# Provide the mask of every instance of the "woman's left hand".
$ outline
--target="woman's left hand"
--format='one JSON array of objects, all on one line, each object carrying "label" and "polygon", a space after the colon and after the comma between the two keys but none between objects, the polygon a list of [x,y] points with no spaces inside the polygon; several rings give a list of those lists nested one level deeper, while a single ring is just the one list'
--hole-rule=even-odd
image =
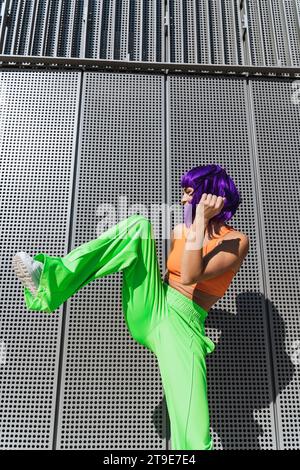
[{"label": "woman's left hand", "polygon": [[200,222],[204,220],[206,224],[211,218],[212,218],[221,212],[225,202],[225,197],[219,196],[214,195],[210,193],[203,193],[200,201],[197,205],[195,219]]}]

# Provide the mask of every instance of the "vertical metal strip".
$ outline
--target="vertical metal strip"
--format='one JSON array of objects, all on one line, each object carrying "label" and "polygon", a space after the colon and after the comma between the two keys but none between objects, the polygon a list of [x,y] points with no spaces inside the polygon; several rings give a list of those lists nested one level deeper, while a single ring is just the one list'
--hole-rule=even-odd
[{"label": "vertical metal strip", "polygon": [[252,6],[255,2],[256,4],[256,0],[244,0],[245,4],[245,8],[247,16],[248,31],[249,43],[249,53],[250,51],[249,57],[250,61],[249,65],[264,65],[264,59],[260,60],[263,56],[262,47],[258,51],[258,46],[262,46],[260,41],[257,45],[256,34],[257,26],[259,29],[258,20],[255,24],[255,19],[253,18],[252,11],[256,11],[256,7]]},{"label": "vertical metal strip", "polygon": [[11,47],[10,54],[15,55],[19,54],[18,53],[18,40],[19,30],[21,18],[21,10],[23,6],[23,0],[19,0],[17,6],[17,8],[14,25],[12,25],[13,29],[13,37]]},{"label": "vertical metal strip", "polygon": [[33,6],[33,8],[31,14],[29,28],[29,39],[28,43],[27,48],[28,49],[23,52],[27,55],[33,55],[32,51],[33,49],[34,36],[35,32],[37,17],[37,13],[39,4],[39,0],[32,2]]},{"label": "vertical metal strip", "polygon": [[71,57],[72,57],[73,50],[74,46],[75,39],[76,27],[75,17],[77,9],[77,5],[75,4],[73,4],[71,10],[71,14],[69,26],[70,36],[69,42],[70,40],[68,51],[69,49],[69,52],[68,56]]},{"label": "vertical metal strip", "polygon": [[213,51],[213,49],[211,41],[211,25],[210,21],[211,21],[210,15],[210,11],[209,4],[210,0],[205,0],[206,14],[207,33],[207,37],[208,57],[208,63],[211,64],[213,63],[214,56]]},{"label": "vertical metal strip", "polygon": [[300,2],[298,0],[294,0],[295,4],[295,9],[297,21],[297,29],[299,37],[299,43],[300,41]]},{"label": "vertical metal strip", "polygon": [[244,45],[244,50],[245,64],[248,65],[255,65],[255,61],[253,61],[253,56],[254,52],[252,49],[253,45],[251,43],[251,36],[252,32],[250,30],[250,23],[248,19],[248,12],[250,11],[249,7],[248,0],[241,0],[242,6],[241,14],[246,22],[246,24],[244,24],[244,28],[246,28],[243,33]]},{"label": "vertical metal strip", "polygon": [[165,22],[163,23],[167,25],[165,26],[163,32],[164,38],[163,42],[164,46],[163,55],[163,61],[171,62],[170,61],[170,17],[169,0],[165,0],[165,10],[166,24]]},{"label": "vertical metal strip", "polygon": [[201,27],[201,19],[200,6],[198,0],[195,0],[195,9],[194,7],[195,15],[195,21],[194,25],[195,31],[195,41],[196,47],[195,62],[198,63],[202,63],[203,60],[202,55],[201,44],[202,46]]},{"label": "vertical metal strip", "polygon": [[267,283],[266,261],[265,258],[266,249],[265,230],[262,209],[261,191],[262,185],[260,179],[258,152],[256,134],[256,123],[254,110],[252,80],[247,80],[245,94],[248,126],[251,154],[252,158],[250,160],[255,199],[256,213],[256,224],[258,232],[258,250],[260,266],[260,271],[262,275],[263,291],[264,295],[263,304],[265,313],[263,317],[267,340],[266,343],[266,348],[268,356],[267,366],[270,379],[271,392],[272,396],[272,412],[271,417],[273,422],[276,446],[276,450],[280,450],[278,424],[278,411],[276,399],[276,393],[274,360],[275,348],[273,342],[273,338],[271,334],[271,324],[270,317],[271,313],[268,308],[268,303],[266,299],[270,298],[270,294]]},{"label": "vertical metal strip", "polygon": [[44,23],[42,31],[42,38],[41,51],[41,55],[46,55],[47,39],[48,25],[49,21],[50,3],[48,0],[46,3],[46,9],[45,14]]},{"label": "vertical metal strip", "polygon": [[144,27],[143,18],[143,0],[139,0],[140,2],[140,13],[139,24],[140,32],[139,39],[139,43],[138,52],[139,50],[138,56],[138,60],[141,61],[142,61],[143,42],[143,25]]},{"label": "vertical metal strip", "polygon": [[234,42],[233,46],[234,50],[233,51],[234,59],[234,63],[238,64],[240,62],[239,59],[239,49],[237,36],[236,23],[235,1],[236,0],[231,0],[230,10],[231,10],[233,18],[232,23],[231,21],[232,26],[233,42]]},{"label": "vertical metal strip", "polygon": [[[241,58],[238,61],[239,64],[242,65],[246,64],[246,60],[245,48],[248,47],[249,42],[246,37],[246,41],[245,42],[243,37],[242,22],[241,14],[243,6],[242,8],[243,1],[239,0],[233,0],[234,2],[235,21],[236,23],[236,38],[237,48],[238,58]],[[247,30],[246,33],[247,35]],[[249,58],[249,53],[248,56]]]},{"label": "vertical metal strip", "polygon": [[[184,21],[187,17],[187,15],[183,13],[184,7],[186,6],[186,2],[178,2],[177,7],[179,12],[180,20],[180,28],[178,32],[180,36],[181,41],[180,42],[180,62],[185,62],[185,34],[187,27],[187,26]],[[188,58],[188,53],[187,56]]]},{"label": "vertical metal strip", "polygon": [[262,27],[262,21],[261,17],[260,0],[256,0],[256,8],[258,16],[258,23],[260,36],[261,48],[263,59],[263,64],[261,65],[266,65],[265,47],[265,43],[264,38]]},{"label": "vertical metal strip", "polygon": [[243,36],[242,21],[241,12],[242,14],[243,2],[242,0],[234,0],[234,5],[236,21],[236,38],[239,40],[240,46],[241,65],[244,65],[246,62],[245,52],[244,48],[245,42]]},{"label": "vertical metal strip", "polygon": [[165,60],[165,40],[164,42],[165,34],[165,14],[166,16],[165,7],[165,0],[156,0],[156,10],[158,15],[160,19],[160,24],[157,31],[157,35],[158,41],[160,44],[160,50],[158,50],[156,57],[156,61],[158,62],[162,61],[163,63]]},{"label": "vertical metal strip", "polygon": [[192,17],[194,18],[192,31],[193,37],[194,50],[193,55],[193,62],[196,63],[198,62],[198,50],[197,31],[197,17],[196,4],[196,0],[193,0],[192,3]]},{"label": "vertical metal strip", "polygon": [[36,5],[36,9],[33,21],[34,21],[33,26],[32,36],[30,48],[30,53],[31,55],[35,55],[34,52],[34,47],[36,38],[37,24],[38,12],[40,11],[41,7],[40,3],[41,1],[42,0],[37,0]]},{"label": "vertical metal strip", "polygon": [[292,66],[297,66],[300,62],[300,51],[299,47],[300,43],[300,37],[299,24],[297,12],[297,5],[295,0],[288,0],[285,4],[285,8],[287,27],[290,48],[291,58],[291,62]]},{"label": "vertical metal strip", "polygon": [[108,30],[108,35],[110,36],[109,41],[107,46],[109,50],[107,54],[108,58],[111,59],[117,59],[114,53],[115,49],[115,45],[116,23],[115,19],[116,17],[116,12],[117,8],[116,4],[116,0],[115,0],[110,4],[111,10],[111,26]]},{"label": "vertical metal strip", "polygon": [[216,38],[213,37],[214,32],[213,23],[212,0],[207,0],[208,10],[208,20],[207,24],[208,28],[208,35],[209,35],[208,39],[208,43],[210,48],[211,58],[211,63],[215,64],[216,63],[215,50],[215,42]]},{"label": "vertical metal strip", "polygon": [[[168,214],[172,199],[171,194],[171,172],[170,149],[170,124],[171,126],[170,119],[171,114],[170,111],[170,81],[173,78],[165,74],[164,73],[163,102],[164,129],[163,140],[164,144],[163,149],[163,156],[165,164],[163,165],[164,171],[164,176],[165,184],[163,190],[164,197],[167,210],[167,214]],[[164,231],[168,236],[163,244],[163,268],[165,273],[166,267],[167,256],[170,249],[170,242],[169,235],[171,231],[171,226],[172,222],[169,218],[163,222],[166,229]],[[167,420],[167,413],[165,413],[164,419],[168,429],[166,436],[170,436],[170,423],[168,418]],[[166,450],[171,449],[171,439],[166,440]],[[165,412],[167,411],[165,406]]]},{"label": "vertical metal strip", "polygon": [[102,33],[103,15],[103,2],[106,0],[100,0],[100,7],[99,24],[99,38],[98,49],[96,52],[96,58],[100,59],[101,58],[101,54],[102,40],[101,42],[102,37]]},{"label": "vertical metal strip", "polygon": [[[179,29],[181,33],[181,21],[176,14],[175,9],[175,0],[170,0],[170,62],[174,62],[181,61],[178,59],[178,55],[181,54],[180,50],[182,46],[181,45],[181,44],[180,38],[178,38],[178,29]],[[179,28],[178,25],[178,21],[179,23]]]},{"label": "vertical metal strip", "polygon": [[[158,27],[157,16],[157,3],[158,2],[154,1],[152,15],[152,22],[154,26],[154,33],[152,37],[153,39],[152,49],[153,51],[153,60],[157,62],[158,60],[159,51],[158,50],[158,44],[159,44],[157,40]],[[148,60],[152,60],[150,56]],[[151,20],[150,23],[151,25]]]},{"label": "vertical metal strip", "polygon": [[282,0],[279,2],[280,14],[282,22],[282,28],[283,38],[285,46],[285,61],[287,65],[292,65],[292,56],[290,44],[289,34],[288,30],[289,30],[287,23],[285,7],[285,0]]},{"label": "vertical metal strip", "polygon": [[269,1],[270,13],[272,29],[272,41],[274,46],[276,58],[276,65],[281,65],[280,61],[279,52],[278,46],[277,39],[275,24],[273,8],[273,4],[272,1],[268,0]]},{"label": "vertical metal strip", "polygon": [[62,14],[63,0],[59,0],[59,9],[57,21],[57,25],[55,38],[54,45],[54,53],[57,58],[59,54],[58,47],[59,49],[59,38],[61,34],[62,30]]},{"label": "vertical metal strip", "polygon": [[2,9],[1,14],[2,12],[2,18],[0,28],[0,53],[3,54],[4,54],[4,41],[5,35],[8,19],[8,14],[9,10],[8,8],[9,4],[9,0],[4,0],[4,3],[2,3]]},{"label": "vertical metal strip", "polygon": [[[128,40],[129,24],[129,6],[130,0],[122,0],[121,9],[120,25],[119,42],[119,57],[123,60],[129,60],[128,54],[129,50],[128,46],[129,44]],[[157,60],[157,58],[154,59]]]},{"label": "vertical metal strip", "polygon": [[88,31],[87,24],[88,26],[89,8],[89,0],[84,0],[83,10],[82,25],[82,40],[80,46],[80,57],[86,58],[87,54],[87,39]]},{"label": "vertical metal strip", "polygon": [[[300,43],[300,4],[299,0],[294,0],[295,4],[295,13],[296,29],[299,41],[299,45]],[[294,65],[299,66],[300,66],[300,62]],[[300,74],[298,74],[298,78],[300,75]]]},{"label": "vertical metal strip", "polygon": [[125,40],[126,48],[125,52],[127,61],[130,61],[130,45],[129,47],[130,41],[130,4],[131,0],[127,0],[126,3],[127,10],[125,16],[127,21],[126,26]]},{"label": "vertical metal strip", "polygon": [[[32,20],[32,12],[34,5],[31,3],[35,3],[30,0],[25,0],[25,3],[22,16],[21,23],[19,42],[19,53],[24,55],[28,55],[28,50],[31,32],[29,28]],[[27,16],[27,11],[28,13],[29,19]]]},{"label": "vertical metal strip", "polygon": [[[225,22],[225,18],[223,18],[222,4],[223,0],[221,0],[217,2],[218,8],[218,13],[217,18],[219,15],[219,20],[217,21],[218,25],[220,41],[219,39],[218,43],[219,41],[218,47],[221,53],[221,63],[225,65],[225,34],[223,22],[224,20]],[[229,42],[228,40],[228,44],[229,46]]]},{"label": "vertical metal strip", "polygon": [[161,61],[164,62],[166,61],[167,40],[168,39],[164,40],[168,34],[168,25],[169,23],[167,14],[168,14],[167,4],[167,0],[162,0],[161,5]]},{"label": "vertical metal strip", "polygon": [[[77,119],[75,129],[76,129],[73,150],[73,155],[74,155],[72,168],[70,178],[70,188],[69,195],[67,229],[68,230],[67,237],[67,245],[65,254],[69,253],[72,249],[72,241],[74,225],[75,209],[75,203],[77,184],[77,179],[80,150],[80,141],[82,121],[82,106],[84,90],[83,85],[85,71],[80,71],[79,85],[77,88],[77,100],[76,115]],[[59,350],[59,355],[57,379],[57,384],[54,421],[53,438],[53,443],[52,445],[54,451],[57,447],[58,430],[60,413],[60,406],[62,394],[61,391],[63,368],[65,336],[66,328],[67,302],[65,302],[62,307],[62,313],[61,334]]]}]

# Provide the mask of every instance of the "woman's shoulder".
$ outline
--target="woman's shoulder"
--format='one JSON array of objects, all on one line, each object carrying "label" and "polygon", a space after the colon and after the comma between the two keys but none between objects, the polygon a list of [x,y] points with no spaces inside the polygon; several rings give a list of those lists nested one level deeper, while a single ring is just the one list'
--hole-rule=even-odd
[{"label": "woman's shoulder", "polygon": [[232,227],[232,230],[231,230],[224,235],[223,240],[237,240],[239,241],[238,248],[238,261],[235,267],[236,269],[235,268],[236,273],[237,273],[241,266],[249,250],[249,246],[250,242],[248,235],[240,231],[236,230]]},{"label": "woman's shoulder", "polygon": [[224,236],[224,238],[228,239],[232,239],[239,238],[245,243],[249,242],[249,238],[248,235],[242,232],[227,224],[225,224],[225,227],[229,229],[230,229]]}]

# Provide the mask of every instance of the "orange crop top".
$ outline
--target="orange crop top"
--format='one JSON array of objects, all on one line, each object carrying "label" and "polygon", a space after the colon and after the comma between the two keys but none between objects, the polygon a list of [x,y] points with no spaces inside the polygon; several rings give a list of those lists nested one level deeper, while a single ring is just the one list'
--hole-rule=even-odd
[{"label": "orange crop top", "polygon": [[[233,269],[230,269],[222,274],[213,278],[189,285],[189,287],[193,287],[212,295],[223,296],[236,273]],[[182,239],[174,237],[173,248],[168,257],[167,264],[167,268],[169,272],[169,279],[181,283],[180,267],[185,240],[184,230]],[[218,241],[228,232],[235,229],[231,227],[222,226],[220,230],[220,236],[209,241],[207,244],[203,245],[203,257],[216,246]]]}]

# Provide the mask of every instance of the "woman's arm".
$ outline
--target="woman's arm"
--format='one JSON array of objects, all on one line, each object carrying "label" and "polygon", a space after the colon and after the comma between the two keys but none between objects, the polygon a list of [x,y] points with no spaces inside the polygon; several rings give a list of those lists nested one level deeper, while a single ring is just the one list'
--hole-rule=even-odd
[{"label": "woman's arm", "polygon": [[187,231],[186,238],[185,246],[184,246],[181,264],[181,283],[184,285],[188,285],[197,282],[196,279],[198,279],[203,270],[203,243],[205,230],[208,224],[208,219],[204,218],[199,218],[195,217],[193,223]]},{"label": "woman's arm", "polygon": [[[194,220],[191,226],[187,231],[186,239],[181,262],[181,282],[185,285],[194,284],[199,281],[212,278],[224,273],[224,272],[237,266],[238,261],[241,265],[242,260],[247,254],[249,246],[249,242],[248,237],[242,235],[240,244],[235,240],[231,240],[223,241],[223,247],[218,246],[203,258],[203,243],[205,230],[210,219],[219,213],[222,209],[225,198],[211,194],[203,193],[200,201],[197,206]],[[227,243],[228,250],[224,252],[224,248]]]},{"label": "woman's arm", "polygon": [[181,268],[181,282],[186,285],[193,284],[203,280],[210,279],[222,274],[230,269],[236,270],[237,264],[241,265],[248,252],[249,246],[249,240],[247,236],[238,232],[235,239],[223,240],[222,244],[214,248],[213,250],[203,257],[203,247],[204,233],[209,220],[222,210],[224,199],[211,194],[203,193],[201,200],[197,207],[194,221],[189,230],[183,253]]}]

